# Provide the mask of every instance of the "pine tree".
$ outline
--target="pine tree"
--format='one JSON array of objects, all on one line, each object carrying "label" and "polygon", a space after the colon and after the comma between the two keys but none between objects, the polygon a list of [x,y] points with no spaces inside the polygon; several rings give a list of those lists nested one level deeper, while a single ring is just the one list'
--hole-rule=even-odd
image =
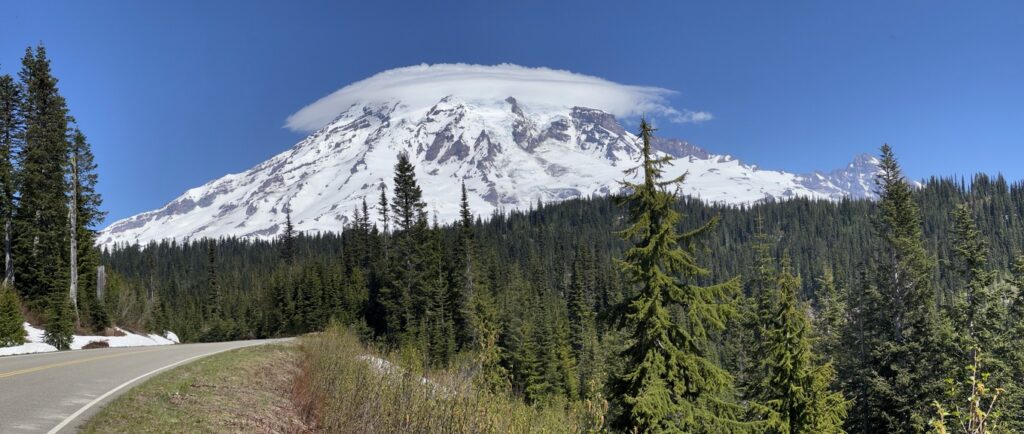
[{"label": "pine tree", "polygon": [[876,258],[874,285],[867,287],[874,292],[867,297],[871,304],[862,312],[869,316],[864,321],[869,351],[865,375],[865,406],[867,423],[861,428],[869,432],[918,433],[925,431],[931,414],[930,403],[941,396],[941,387],[935,367],[940,362],[936,353],[937,335],[936,300],[932,282],[934,264],[923,245],[921,216],[910,185],[906,181],[890,146],[884,145],[881,149],[880,172],[876,181],[880,189],[875,222],[878,244]]},{"label": "pine tree", "polygon": [[594,306],[595,286],[594,271],[592,267],[591,252],[583,246],[579,246],[573,261],[566,301],[568,313],[569,331],[568,339],[573,355],[578,365],[579,377],[578,381],[582,395],[577,397],[583,399],[595,397],[599,392],[597,385],[601,383],[598,350],[598,339],[596,329]]},{"label": "pine tree", "polygon": [[18,154],[19,171],[18,182],[19,199],[13,222],[14,236],[15,281],[29,307],[38,307],[57,292],[66,292],[68,286],[68,250],[66,244],[68,221],[66,169],[68,165],[67,110],[65,102],[58,92],[56,79],[52,76],[45,49],[41,46],[33,50],[27,48],[20,77],[26,89],[22,111],[25,121],[24,139]]},{"label": "pine tree", "polygon": [[[680,234],[675,231],[681,217],[674,207],[676,195],[666,189],[682,182],[684,177],[662,180],[663,166],[670,163],[669,157],[654,157],[650,142],[653,129],[644,119],[639,130],[642,141],[641,165],[626,173],[642,175],[641,183],[622,182],[630,192],[623,200],[627,207],[629,225],[620,235],[631,244],[619,263],[629,283],[637,288],[619,320],[631,337],[622,355],[625,359],[625,371],[616,383],[614,397],[621,408],[620,427],[645,432],[709,432],[730,430],[736,432],[753,428],[744,424],[723,400],[732,390],[731,376],[709,358],[712,351],[709,332],[723,329],[734,308],[726,303],[739,288],[736,280],[709,286],[698,286],[696,280],[709,272],[696,263],[695,242],[718,222],[716,218],[694,230]],[[674,321],[670,309],[679,309],[680,318]]]},{"label": "pine tree", "polygon": [[1001,337],[1001,344],[995,348],[996,354],[1006,365],[1006,373],[1010,379],[1004,386],[1006,391],[1002,407],[1004,416],[1001,423],[1009,432],[1024,432],[1024,339],[1019,338],[1024,335],[1024,255],[1017,255],[1011,266],[1011,275],[1007,282],[1015,292],[1009,304],[1006,322],[1007,326]]},{"label": "pine tree", "polygon": [[206,277],[206,298],[205,307],[207,319],[215,321],[222,319],[223,313],[223,304],[220,281],[217,271],[217,262],[216,241],[208,239],[206,248],[207,252]]},{"label": "pine tree", "polygon": [[22,113],[23,102],[21,88],[10,75],[2,75],[0,79],[0,223],[3,227],[4,271],[3,283],[8,286],[13,285],[14,274],[11,247],[13,231],[12,224],[15,210],[16,178],[14,159],[19,149],[24,128]]},{"label": "pine tree", "polygon": [[62,351],[70,349],[71,343],[73,342],[74,322],[75,321],[73,308],[67,293],[61,292],[54,295],[47,313],[46,330],[44,337],[44,341]]},{"label": "pine tree", "polygon": [[460,218],[457,224],[458,237],[452,261],[451,306],[453,310],[452,315],[457,334],[457,343],[460,348],[471,347],[479,348],[488,332],[485,328],[493,328],[493,324],[484,324],[486,320],[477,317],[481,308],[487,308],[476,304],[483,303],[493,305],[491,300],[481,300],[489,295],[483,292],[476,255],[473,231],[473,214],[469,206],[466,188],[464,182],[461,187],[460,210]]},{"label": "pine tree", "polygon": [[286,264],[292,264],[295,258],[296,250],[294,229],[291,218],[291,212],[289,208],[286,212],[286,217],[284,230],[281,236],[281,255],[282,261]]},{"label": "pine tree", "polygon": [[977,348],[992,349],[995,345],[994,339],[1005,319],[1000,307],[1004,301],[994,293],[996,274],[988,265],[988,247],[979,231],[969,208],[963,203],[954,208],[953,216],[954,224],[952,233],[954,264],[954,268],[961,278],[961,289],[954,294],[954,302],[949,310],[957,342],[962,357],[957,366],[966,366],[974,360],[974,353]]},{"label": "pine tree", "polygon": [[395,167],[393,195],[391,207],[393,213],[394,233],[393,258],[395,263],[391,271],[393,287],[391,294],[384,294],[388,328],[394,338],[413,338],[420,333],[418,325],[427,297],[426,282],[422,278],[426,272],[424,262],[427,226],[426,215],[426,205],[422,200],[422,191],[417,182],[414,168],[407,153],[401,152]]},{"label": "pine tree", "polygon": [[817,338],[816,353],[822,356],[827,361],[834,362],[837,356],[842,353],[842,334],[847,325],[848,312],[845,292],[839,289],[833,274],[827,267],[820,277],[816,279],[817,287],[815,291],[817,298],[817,305],[814,317],[814,326]]},{"label": "pine tree", "polygon": [[771,306],[767,308],[767,315],[761,322],[765,328],[762,335],[765,342],[760,365],[762,382],[755,388],[754,396],[778,414],[782,423],[779,432],[788,434],[807,433],[843,433],[842,427],[848,406],[842,395],[829,389],[834,381],[834,371],[830,364],[818,365],[812,352],[810,334],[810,322],[805,309],[798,300],[796,292],[800,285],[799,278],[794,275],[788,258],[784,258],[781,271],[768,290],[773,293]]},{"label": "pine tree", "polygon": [[984,400],[990,399],[985,388],[1001,391],[1010,381],[1007,360],[1002,360],[1006,352],[1003,348],[1008,343],[999,338],[1004,335],[1008,313],[1003,307],[1008,297],[998,294],[995,284],[996,274],[988,265],[988,246],[978,229],[969,207],[961,203],[956,206],[952,214],[953,222],[952,238],[953,268],[960,277],[959,286],[952,295],[953,301],[948,310],[950,340],[955,355],[949,363],[951,374],[947,381],[950,386],[945,406],[938,405],[940,409],[949,408],[967,432],[987,432],[985,427],[995,425],[1001,413],[992,411]]},{"label": "pine tree", "polygon": [[5,286],[0,286],[0,347],[19,345],[25,343],[25,331],[23,325],[24,321],[17,296],[12,289]]}]

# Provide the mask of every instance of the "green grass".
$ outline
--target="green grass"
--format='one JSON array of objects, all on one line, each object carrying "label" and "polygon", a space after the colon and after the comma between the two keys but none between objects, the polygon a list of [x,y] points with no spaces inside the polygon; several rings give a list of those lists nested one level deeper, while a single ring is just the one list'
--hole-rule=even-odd
[{"label": "green grass", "polygon": [[298,353],[294,345],[265,345],[234,350],[207,357],[161,374],[132,389],[109,404],[83,427],[83,433],[209,433],[232,432],[303,432],[307,430],[291,401],[291,389]]},{"label": "green grass", "polygon": [[[567,433],[596,431],[601,422],[595,421],[594,412],[577,405],[530,406],[513,397],[484,392],[472,386],[472,377],[464,368],[424,373],[397,368],[381,370],[365,360],[369,352],[350,331],[333,326],[323,333],[302,337],[300,344],[302,357],[296,383],[296,400],[308,419],[315,421],[319,431],[334,433]],[[397,360],[384,355],[380,358]]]}]

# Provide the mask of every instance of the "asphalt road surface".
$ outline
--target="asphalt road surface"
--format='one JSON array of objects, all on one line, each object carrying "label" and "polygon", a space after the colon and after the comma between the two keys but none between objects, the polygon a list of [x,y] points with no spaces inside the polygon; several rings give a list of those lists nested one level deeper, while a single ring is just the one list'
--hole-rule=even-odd
[{"label": "asphalt road surface", "polygon": [[232,342],[66,351],[62,352],[0,357],[0,434],[17,433],[58,433],[73,432],[101,408],[117,396],[162,370],[181,365],[205,356],[232,349],[268,343],[276,340],[253,340]]}]

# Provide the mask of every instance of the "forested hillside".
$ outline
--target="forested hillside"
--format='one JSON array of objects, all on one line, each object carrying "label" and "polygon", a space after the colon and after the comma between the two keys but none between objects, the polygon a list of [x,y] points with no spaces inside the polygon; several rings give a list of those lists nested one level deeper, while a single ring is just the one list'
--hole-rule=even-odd
[{"label": "forested hillside", "polygon": [[[701,405],[725,411],[729,429],[765,430],[780,413],[818,414],[793,432],[835,432],[841,425],[851,432],[922,432],[938,421],[933,401],[953,410],[971,394],[969,367],[976,367],[1002,395],[988,425],[1020,430],[1022,366],[1014,337],[1024,318],[1024,295],[1019,291],[1024,265],[1018,255],[1024,240],[1024,186],[981,175],[968,180],[931,179],[918,189],[905,182],[890,148],[884,147],[880,202],[793,200],[744,208],[714,206],[672,196],[667,203],[681,218],[670,226],[681,234],[677,245],[695,268],[659,267],[687,288],[725,282],[736,291],[720,288],[699,298],[713,306],[729,307],[703,319],[707,342],[696,345],[718,372],[706,393],[721,398]],[[464,202],[462,222],[447,227],[432,223],[416,185],[415,168],[402,156],[395,167],[395,190],[382,192],[352,212],[356,224],[335,235],[307,236],[289,231],[275,243],[229,239],[123,247],[103,254],[102,262],[112,270],[109,307],[121,321],[143,327],[173,330],[189,341],[289,335],[320,330],[333,319],[361,331],[365,339],[390,347],[414,349],[428,366],[445,367],[461,354],[472,355],[479,365],[478,379],[492,389],[504,390],[536,404],[570,400],[610,401],[609,422],[621,428],[639,423],[614,385],[633,362],[619,352],[631,342],[628,309],[643,287],[623,272],[621,260],[631,261],[622,232],[641,217],[627,213],[622,198],[598,197],[550,205],[538,203],[532,211],[476,217]],[[693,302],[665,301],[671,324],[692,324]],[[799,368],[779,371],[772,361],[797,360]],[[800,400],[789,402],[784,387],[802,389]]]}]

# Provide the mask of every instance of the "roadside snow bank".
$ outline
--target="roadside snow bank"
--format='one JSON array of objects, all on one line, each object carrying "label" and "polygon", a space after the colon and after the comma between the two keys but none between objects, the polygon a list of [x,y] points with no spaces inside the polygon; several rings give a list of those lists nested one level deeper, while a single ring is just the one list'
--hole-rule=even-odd
[{"label": "roadside snow bank", "polygon": [[[125,347],[167,345],[179,343],[178,337],[172,332],[166,332],[164,336],[153,334],[143,335],[132,333],[119,327],[115,329],[119,331],[125,336],[86,336],[74,335],[71,350],[78,350],[92,342],[106,342],[109,347]],[[26,322],[24,325],[27,341],[24,345],[0,348],[0,356],[58,351],[56,348],[44,342],[45,330],[34,327]]]}]

